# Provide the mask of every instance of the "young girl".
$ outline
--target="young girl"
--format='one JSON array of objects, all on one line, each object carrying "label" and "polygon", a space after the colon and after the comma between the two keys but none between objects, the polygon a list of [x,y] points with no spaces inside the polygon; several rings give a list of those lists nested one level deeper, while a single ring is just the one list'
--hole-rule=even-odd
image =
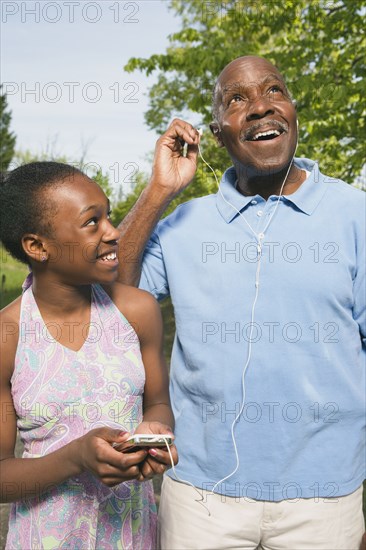
[{"label": "young girl", "polygon": [[[111,225],[109,202],[99,186],[74,167],[54,162],[37,162],[23,166],[2,177],[0,188],[1,242],[14,257],[29,264],[31,272],[22,295],[2,311],[1,364],[1,494],[3,502],[12,502],[7,549],[60,548],[88,550],[96,548],[144,550],[155,547],[156,512],[151,481],[141,482],[166,469],[171,464],[167,450],[153,448],[120,450],[131,433],[171,433],[173,421],[168,392],[168,377],[162,350],[162,325],[158,306],[150,294],[115,282],[118,267],[117,250],[118,231]],[[14,457],[17,426],[24,446],[23,458]],[[177,461],[176,449],[172,446],[173,459]]]}]

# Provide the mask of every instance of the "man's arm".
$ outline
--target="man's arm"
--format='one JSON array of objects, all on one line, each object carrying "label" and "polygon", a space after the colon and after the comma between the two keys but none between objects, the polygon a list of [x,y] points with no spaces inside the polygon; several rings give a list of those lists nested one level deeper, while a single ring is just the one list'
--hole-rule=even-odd
[{"label": "man's arm", "polygon": [[[141,274],[141,268],[143,253],[151,234],[163,213],[170,203],[193,179],[196,169],[199,138],[199,132],[190,124],[175,118],[166,132],[158,140],[156,146],[152,173],[149,183],[142,193],[135,205],[119,226],[120,233],[119,248],[119,274],[118,281],[133,286],[138,286]],[[183,157],[183,150],[184,143],[188,144],[187,154]]]}]

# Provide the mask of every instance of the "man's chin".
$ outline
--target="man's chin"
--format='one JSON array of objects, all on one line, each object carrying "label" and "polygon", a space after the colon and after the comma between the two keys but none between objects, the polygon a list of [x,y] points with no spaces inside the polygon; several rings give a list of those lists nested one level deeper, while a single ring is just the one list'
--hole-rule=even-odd
[{"label": "man's chin", "polygon": [[291,159],[286,159],[286,161],[279,162],[279,158],[273,159],[268,159],[264,162],[258,162],[244,165],[239,162],[234,162],[234,164],[238,177],[242,176],[246,179],[271,177],[282,174],[287,171],[294,157],[289,158]]}]

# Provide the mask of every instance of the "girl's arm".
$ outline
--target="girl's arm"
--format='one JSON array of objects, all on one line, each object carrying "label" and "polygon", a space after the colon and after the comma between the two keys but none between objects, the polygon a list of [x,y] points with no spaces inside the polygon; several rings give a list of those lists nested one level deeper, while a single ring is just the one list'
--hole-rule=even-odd
[{"label": "girl's arm", "polygon": [[[112,288],[106,289],[114,302],[133,326],[139,338],[142,357],[145,369],[146,379],[144,393],[144,407],[143,422],[136,428],[136,433],[171,434],[174,428],[174,418],[171,407],[169,395],[169,377],[163,351],[163,326],[160,308],[154,297],[149,293],[142,290],[115,283]],[[142,466],[141,471],[144,478],[164,472],[171,464],[169,453],[163,448],[152,448]],[[178,461],[177,448],[173,445],[170,447],[175,465]]]},{"label": "girl's arm", "polygon": [[111,442],[124,442],[130,434],[108,428],[102,428],[93,430],[56,451],[39,458],[14,458],[14,451],[16,440],[16,414],[12,399],[10,382],[13,371],[19,331],[18,322],[12,313],[17,308],[9,306],[1,314],[1,358],[0,381],[0,429],[1,433],[0,444],[0,486],[1,502],[9,502],[37,496],[70,478],[88,470],[108,486],[112,486],[129,479],[135,479],[141,476],[138,464],[146,457],[147,453],[143,450],[133,453],[125,454],[112,449]]},{"label": "girl's arm", "polygon": [[[140,309],[136,318],[136,331],[139,338],[142,357],[145,369],[146,380],[144,391],[144,414],[143,419],[145,424],[157,421],[166,426],[168,432],[172,433],[174,426],[174,417],[172,412],[169,394],[169,378],[168,371],[164,356],[163,343],[163,325],[160,307],[152,295],[140,290],[141,295]],[[142,433],[141,429],[137,429],[139,433]]]},{"label": "girl's arm", "polygon": [[[169,390],[169,377],[163,351],[163,327],[160,307],[152,296],[148,293],[145,315],[141,317],[138,327],[141,350],[146,373],[146,379],[144,397],[144,412],[143,421],[136,430],[137,433],[171,433],[174,428],[174,418],[170,403]],[[167,469],[171,467],[171,458],[166,448],[151,448],[148,456],[142,464],[141,473],[146,480],[157,474],[162,474]],[[178,462],[177,448],[173,444],[170,449],[174,464]]]}]

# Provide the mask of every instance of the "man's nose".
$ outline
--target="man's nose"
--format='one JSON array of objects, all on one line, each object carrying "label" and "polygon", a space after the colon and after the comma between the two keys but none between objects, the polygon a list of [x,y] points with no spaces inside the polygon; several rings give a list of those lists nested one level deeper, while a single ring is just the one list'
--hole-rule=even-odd
[{"label": "man's nose", "polygon": [[247,111],[247,115],[246,117],[248,121],[259,119],[274,114],[274,110],[273,105],[269,97],[258,94],[257,96],[248,102],[249,103]]}]

